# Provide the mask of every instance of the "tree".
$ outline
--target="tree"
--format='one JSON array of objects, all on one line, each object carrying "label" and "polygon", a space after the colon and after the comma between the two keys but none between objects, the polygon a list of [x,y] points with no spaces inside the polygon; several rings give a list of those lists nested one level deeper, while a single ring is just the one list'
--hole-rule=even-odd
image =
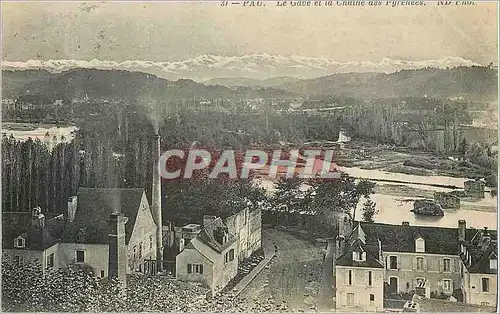
[{"label": "tree", "polygon": [[374,216],[379,212],[375,207],[376,205],[377,204],[372,201],[373,200],[367,199],[362,209],[363,213],[363,221],[371,223],[375,222],[374,221]]},{"label": "tree", "polygon": [[374,193],[374,189],[375,183],[367,180],[359,180],[358,182],[352,177],[345,173],[341,173],[340,178],[330,179],[312,179],[310,182],[314,192],[314,196],[313,207],[316,211],[316,215],[320,223],[325,223],[334,226],[339,213],[347,214],[351,219],[352,224],[354,224],[357,204],[362,196],[367,198]]},{"label": "tree", "polygon": [[276,186],[276,191],[271,200],[271,203],[277,212],[276,214],[278,215],[282,213],[284,216],[284,222],[285,226],[288,226],[290,213],[294,213],[300,211],[302,207],[306,194],[301,189],[304,182],[301,178],[289,178],[281,177]]},{"label": "tree", "polygon": [[464,158],[466,155],[468,148],[468,144],[465,138],[463,138],[460,142],[457,150],[462,158]]}]

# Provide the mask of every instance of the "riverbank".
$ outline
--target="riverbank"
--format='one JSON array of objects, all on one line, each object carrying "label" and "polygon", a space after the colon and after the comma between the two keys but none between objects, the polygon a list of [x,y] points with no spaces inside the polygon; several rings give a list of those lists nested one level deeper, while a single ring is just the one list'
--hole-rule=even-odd
[{"label": "riverbank", "polygon": [[[389,145],[375,144],[370,142],[355,140],[346,144],[339,157],[337,163],[341,166],[349,168],[357,168],[365,170],[379,170],[392,173],[422,176],[440,176],[472,179],[478,177],[488,177],[495,173],[491,169],[487,169],[471,163],[441,156],[426,152],[422,152],[406,148]],[[487,181],[492,185],[492,180],[490,177]]]}]

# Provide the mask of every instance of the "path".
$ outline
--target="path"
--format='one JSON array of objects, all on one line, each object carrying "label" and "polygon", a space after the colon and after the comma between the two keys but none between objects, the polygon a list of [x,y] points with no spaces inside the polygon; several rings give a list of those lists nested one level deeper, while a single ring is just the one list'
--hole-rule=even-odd
[{"label": "path", "polygon": [[[278,248],[278,252],[275,259],[257,275],[253,281],[240,293],[239,297],[245,299],[250,310],[254,307],[258,308],[270,298],[277,304],[286,305],[287,311],[291,311],[295,312],[300,311],[308,312],[315,311],[323,268],[324,243],[321,246],[299,238],[286,232],[273,229],[263,229],[263,241],[269,241],[276,244]],[[276,308],[272,308],[271,311],[276,311]]]}]

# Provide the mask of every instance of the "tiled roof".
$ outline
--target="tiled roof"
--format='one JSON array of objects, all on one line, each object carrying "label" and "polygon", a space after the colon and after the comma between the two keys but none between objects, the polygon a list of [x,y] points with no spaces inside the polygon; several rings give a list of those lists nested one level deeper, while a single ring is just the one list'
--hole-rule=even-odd
[{"label": "tiled roof", "polygon": [[[490,256],[497,254],[497,232],[494,230],[490,230],[466,229],[466,244],[467,250],[471,257],[471,264],[469,265],[467,260],[463,254],[461,256],[463,259],[467,268],[471,273],[490,274],[496,274],[498,270],[490,268]],[[490,242],[488,246],[481,247],[483,236],[487,234],[490,236]]]},{"label": "tiled roof", "polygon": [[60,238],[66,222],[62,214],[54,214],[48,213],[44,214],[45,218],[44,228],[31,224],[31,212],[7,213],[2,213],[2,247],[5,249],[22,249],[14,247],[14,239],[21,235],[25,240],[25,249],[30,250],[44,250],[52,246],[58,242]]},{"label": "tiled roof", "polygon": [[130,239],[135,223],[135,221],[144,192],[144,190],[139,188],[80,188],[77,201],[77,210],[73,222],[69,224],[63,233],[62,242],[70,243],[74,243],[78,242],[78,234],[81,229],[85,230],[85,238],[83,242],[94,244],[104,244],[108,243],[108,232],[109,228],[106,220],[109,218],[110,213],[121,211],[128,219],[125,226],[126,238],[127,245]]},{"label": "tiled roof", "polygon": [[415,239],[420,236],[425,239],[425,252],[435,254],[458,255],[460,250],[458,239],[458,232],[457,228],[430,227],[414,226],[392,225],[376,223],[363,223],[359,223],[366,234],[367,238],[374,239],[380,239],[382,246],[382,251],[387,252],[415,252]]},{"label": "tiled roof", "polygon": [[204,225],[201,231],[197,236],[200,240],[215,251],[221,253],[227,248],[233,244],[236,240],[235,236],[229,233],[228,234],[226,243],[222,244],[217,241],[214,237],[214,231],[219,227],[226,227],[226,226],[220,217],[219,217]]},{"label": "tiled roof", "polygon": [[[374,244],[365,243],[360,239],[356,239],[351,243],[349,243],[345,253],[339,257],[336,261],[336,265],[341,266],[363,267],[376,268],[384,268],[383,263],[379,260],[378,255],[378,248],[373,245]],[[352,256],[355,251],[357,252],[362,251],[366,252],[366,261],[354,261]]]}]

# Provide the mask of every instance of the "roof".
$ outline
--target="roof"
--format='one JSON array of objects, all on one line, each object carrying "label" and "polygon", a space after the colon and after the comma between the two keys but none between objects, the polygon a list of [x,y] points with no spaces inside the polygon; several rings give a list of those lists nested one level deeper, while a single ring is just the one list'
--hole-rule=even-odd
[{"label": "roof", "polygon": [[[346,245],[346,250],[336,261],[336,265],[341,266],[363,267],[376,268],[384,268],[384,264],[379,259],[379,253],[378,240],[375,238],[367,238],[362,227],[358,223],[358,225],[347,240]],[[365,261],[357,261],[353,260],[353,252],[366,252],[366,257]]]},{"label": "roof", "polygon": [[425,241],[425,253],[449,255],[458,255],[460,248],[458,240],[458,232],[457,228],[430,227],[414,226],[392,225],[376,223],[367,223],[361,222],[360,224],[367,237],[371,239],[380,239],[382,246],[382,251],[387,252],[415,252],[415,239],[421,236]]},{"label": "roof", "polygon": [[85,236],[84,243],[95,244],[108,244],[108,225],[106,221],[111,213],[116,212],[122,212],[128,220],[125,226],[126,242],[128,245],[133,230],[142,199],[145,195],[144,190],[139,188],[80,188],[78,193],[77,204],[77,210],[73,222],[68,224],[68,226],[63,233],[62,242],[70,243],[83,242],[78,240],[78,234],[80,230],[84,230]]},{"label": "roof", "polygon": [[[471,257],[471,263],[470,266],[464,254],[460,255],[464,261],[466,266],[470,273],[489,274],[496,274],[498,270],[490,268],[490,257],[494,258],[495,255],[497,260],[497,232],[494,230],[481,229],[483,230],[473,229],[466,229],[466,241],[465,245]],[[484,246],[481,246],[483,238],[486,235],[490,237],[490,243]]]},{"label": "roof", "polygon": [[[66,221],[62,214],[45,213],[45,222],[44,227],[31,224],[31,212],[4,212],[2,215],[2,247],[5,249],[21,249],[42,251],[58,243],[64,228]],[[20,248],[14,247],[14,239],[19,236],[22,236],[25,240],[25,248]]]},{"label": "roof", "polygon": [[235,236],[229,233],[228,232],[228,237],[226,243],[222,244],[214,238],[214,231],[219,227],[227,227],[219,216],[205,225],[204,225],[202,230],[197,236],[198,239],[205,244],[215,251],[221,253],[235,242],[236,240]]}]

